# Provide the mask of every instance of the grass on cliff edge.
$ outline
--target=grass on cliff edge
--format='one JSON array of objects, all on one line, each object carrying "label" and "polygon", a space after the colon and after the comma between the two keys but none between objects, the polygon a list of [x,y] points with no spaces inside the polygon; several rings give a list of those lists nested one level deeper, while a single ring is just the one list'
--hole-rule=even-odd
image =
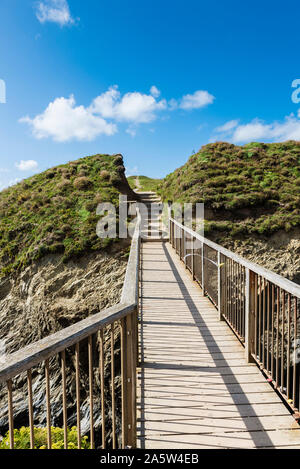
[{"label": "grass on cliff edge", "polygon": [[203,146],[198,153],[191,156],[186,164],[167,176],[160,185],[158,191],[164,200],[170,200],[185,203],[205,202],[206,234],[212,231],[223,232],[231,235],[250,234],[254,233],[267,235],[281,229],[288,231],[300,225],[300,142],[291,141],[280,143],[250,143],[243,146],[237,146],[224,142],[219,142]]},{"label": "grass on cliff edge", "polygon": [[116,240],[106,239],[99,239],[96,234],[96,228],[99,218],[96,214],[96,206],[102,202],[111,202],[117,206],[119,195],[118,184],[122,181],[124,173],[123,159],[121,155],[94,155],[52,168],[42,173],[33,176],[12,187],[0,192],[0,277],[20,269],[32,261],[51,253],[61,253],[64,261],[89,251],[95,251],[104,249]]}]

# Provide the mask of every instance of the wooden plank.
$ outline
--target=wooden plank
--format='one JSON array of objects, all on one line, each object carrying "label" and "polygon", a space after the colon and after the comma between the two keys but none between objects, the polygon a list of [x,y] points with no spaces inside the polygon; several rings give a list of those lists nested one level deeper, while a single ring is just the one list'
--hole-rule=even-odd
[{"label": "wooden plank", "polygon": [[166,448],[164,449],[173,448],[204,448],[235,449],[273,448],[273,449],[288,445],[300,448],[299,439],[300,430],[279,430],[277,431],[265,431],[243,432],[204,434],[183,434],[179,435],[153,436],[145,437],[144,440],[147,448]]},{"label": "wooden plank", "polygon": [[254,431],[274,430],[274,428],[280,429],[291,430],[291,421],[290,416],[277,416],[249,417],[243,418],[239,417],[225,418],[197,418],[180,420],[168,419],[162,420],[160,414],[148,414],[146,421],[140,423],[140,436],[175,434],[173,433],[184,434],[196,434],[225,432]]}]

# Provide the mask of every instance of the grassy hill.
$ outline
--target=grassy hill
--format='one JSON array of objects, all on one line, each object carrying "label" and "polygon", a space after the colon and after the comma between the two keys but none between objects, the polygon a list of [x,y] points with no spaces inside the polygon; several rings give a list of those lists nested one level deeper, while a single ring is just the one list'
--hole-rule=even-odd
[{"label": "grassy hill", "polygon": [[127,179],[130,186],[133,190],[138,190],[147,192],[148,191],[157,191],[158,188],[162,180],[160,179],[150,178],[146,176],[129,176]]},{"label": "grassy hill", "polygon": [[119,240],[99,239],[96,234],[96,226],[99,218],[96,214],[96,206],[102,202],[111,202],[117,205],[120,192],[132,195],[124,174],[123,159],[121,155],[94,155],[52,168],[40,174],[31,177],[12,187],[0,192],[0,275],[9,274],[50,253],[61,253],[64,261],[83,254],[104,249]]},{"label": "grassy hill", "polygon": [[231,236],[250,235],[268,235],[279,230],[289,231],[300,226],[300,142],[288,141],[283,143],[266,144],[262,143],[252,143],[242,146],[221,142],[205,145],[195,154],[190,157],[186,164],[167,176],[160,185],[158,191],[164,200],[169,200],[181,202],[205,202],[206,233],[214,232],[223,233]]}]

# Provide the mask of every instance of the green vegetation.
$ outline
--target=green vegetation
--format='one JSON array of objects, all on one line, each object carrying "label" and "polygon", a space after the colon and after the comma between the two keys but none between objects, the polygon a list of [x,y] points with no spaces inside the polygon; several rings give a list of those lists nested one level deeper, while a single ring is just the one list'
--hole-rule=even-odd
[{"label": "green vegetation", "polygon": [[[19,429],[14,429],[14,449],[30,449],[30,431],[29,427],[22,427]],[[56,427],[51,427],[52,449],[57,450],[64,449],[64,429]],[[34,449],[47,449],[47,429],[35,427],[34,430]],[[73,427],[67,430],[68,449],[78,449],[77,436],[77,427]],[[8,432],[0,443],[0,449],[10,449],[10,445],[9,432]],[[90,444],[86,435],[81,440],[81,449],[90,449]]]},{"label": "green vegetation", "polygon": [[[135,190],[138,189],[141,191],[152,191],[156,192],[162,180],[158,179],[150,178],[146,176],[131,176],[127,178],[129,183],[130,187]],[[138,183],[140,187],[139,188],[136,182],[137,178],[138,179]]]},{"label": "green vegetation", "polygon": [[0,276],[20,269],[32,261],[51,253],[61,253],[64,261],[87,252],[100,250],[119,240],[99,239],[96,234],[96,226],[99,218],[96,214],[96,206],[102,202],[111,202],[117,206],[120,193],[118,187],[126,182],[122,156],[118,155],[94,155],[52,168],[5,190],[0,193]]},{"label": "green vegetation", "polygon": [[233,235],[258,233],[267,234],[282,229],[288,231],[300,224],[300,142],[288,141],[283,143],[266,144],[262,143],[251,143],[244,146],[237,146],[224,142],[220,142],[203,146],[198,153],[192,155],[186,164],[167,176],[159,186],[158,191],[164,200],[170,200],[180,202],[205,203],[206,233],[213,231],[226,232]]}]

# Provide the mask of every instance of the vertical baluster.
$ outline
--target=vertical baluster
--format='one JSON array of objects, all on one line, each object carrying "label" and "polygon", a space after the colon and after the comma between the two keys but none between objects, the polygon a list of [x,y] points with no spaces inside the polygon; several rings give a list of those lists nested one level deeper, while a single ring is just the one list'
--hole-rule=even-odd
[{"label": "vertical baluster", "polygon": [[102,426],[102,449],[106,449],[106,444],[105,415],[105,394],[104,367],[104,338],[103,329],[101,329],[100,334],[100,367],[101,389],[101,404]]},{"label": "vertical baluster", "polygon": [[233,326],[235,331],[237,331],[236,316],[236,264],[237,263],[233,262]]},{"label": "vertical baluster", "polygon": [[114,323],[112,323],[111,326],[111,385],[112,407],[112,437],[113,449],[116,449],[116,421],[115,400],[115,371],[114,350]]},{"label": "vertical baluster", "polygon": [[261,364],[262,360],[262,336],[261,338],[262,330],[262,279],[260,275],[259,277],[259,299],[258,318],[258,353],[259,361]]},{"label": "vertical baluster", "polygon": [[219,250],[217,253],[218,274],[218,305],[219,317],[219,321],[223,319],[224,310],[223,312],[224,304],[224,286],[222,281],[223,277],[222,273],[223,273],[221,265],[221,254]]},{"label": "vertical baluster", "polygon": [[34,449],[34,431],[33,410],[33,403],[32,382],[32,373],[30,368],[27,372],[27,377],[28,397],[28,402],[29,418],[30,438],[30,449]]},{"label": "vertical baluster", "polygon": [[277,314],[276,323],[276,387],[279,387],[279,326],[280,306],[280,291],[279,287],[276,287],[277,299],[277,306],[276,310]]},{"label": "vertical baluster", "polygon": [[46,403],[47,423],[47,445],[48,449],[52,449],[52,445],[51,424],[51,414],[50,393],[50,376],[49,363],[49,359],[46,359],[45,364],[45,370],[46,390]]},{"label": "vertical baluster", "polygon": [[239,335],[242,336],[241,317],[241,268],[240,264],[237,264],[238,270],[238,284],[237,288],[238,294],[238,301],[237,305],[238,315],[238,321]]},{"label": "vertical baluster", "polygon": [[285,385],[284,378],[284,359],[285,355],[284,351],[285,329],[285,293],[286,292],[282,291],[282,335],[281,354],[281,391],[284,392],[284,383]]},{"label": "vertical baluster", "polygon": [[239,272],[239,265],[240,264],[236,263],[236,267],[237,271],[236,276],[236,308],[237,322],[237,326],[238,334],[241,335],[240,324],[240,311],[239,306],[240,308],[239,296],[239,292],[240,288],[239,287],[240,283]]},{"label": "vertical baluster", "polygon": [[233,325],[233,262],[234,261],[230,260],[230,324]]},{"label": "vertical baluster", "polygon": [[239,335],[242,336],[241,321],[241,268],[240,264],[237,264],[238,273],[237,278],[237,307],[238,325]]},{"label": "vertical baluster", "polygon": [[224,311],[226,319],[227,319],[228,315],[228,290],[227,292],[228,286],[228,258],[226,257],[224,257],[224,264],[225,274],[224,272],[225,283],[224,288],[225,296],[224,301],[225,299],[225,306]]},{"label": "vertical baluster", "polygon": [[80,364],[80,347],[78,342],[75,346],[75,357],[76,379],[76,400],[77,422],[77,441],[78,449],[81,449],[81,425],[80,404],[80,368],[79,370]]},{"label": "vertical baluster", "polygon": [[227,268],[227,301],[227,320],[230,322],[231,301],[230,291],[231,283],[231,261],[228,257]]},{"label": "vertical baluster", "polygon": [[203,242],[202,241],[201,259],[201,284],[203,296],[205,296],[205,264],[204,259],[205,251],[204,246],[205,246]]},{"label": "vertical baluster", "polygon": [[[298,301],[296,297],[294,297],[294,349],[293,370],[293,400],[295,406],[296,404],[296,387],[297,367],[297,301]],[[299,401],[298,408],[300,408],[300,395],[299,397]],[[299,384],[299,393],[300,391],[300,382]]]},{"label": "vertical baluster", "polygon": [[195,239],[192,235],[191,240],[191,244],[192,242],[191,247],[192,251],[191,262],[192,278],[193,282],[195,279],[195,264],[194,266],[195,261],[194,256],[194,251]]},{"label": "vertical baluster", "polygon": [[265,333],[266,313],[266,282],[265,278],[263,278],[262,283],[263,283],[262,302],[262,312],[263,316],[262,325],[262,363],[264,368],[266,368],[265,357],[266,359],[265,342]]},{"label": "vertical baluster", "polygon": [[88,352],[89,374],[89,394],[90,416],[90,443],[91,449],[95,449],[94,434],[94,415],[93,394],[93,346],[92,341],[93,343],[93,337],[89,335],[88,342]]},{"label": "vertical baluster", "polygon": [[230,275],[229,292],[229,319],[231,326],[232,324],[232,310],[233,306],[232,293],[232,260],[230,259],[229,265],[230,271]]},{"label": "vertical baluster", "polygon": [[274,321],[274,310],[275,310],[274,306],[275,300],[274,301],[275,293],[275,287],[273,283],[272,285],[272,292],[271,311],[272,330],[272,342],[271,361],[271,374],[273,381],[274,379]]},{"label": "vertical baluster", "polygon": [[246,303],[246,269],[247,268],[243,267],[243,334],[245,337],[245,321]]},{"label": "vertical baluster", "polygon": [[266,370],[269,371],[270,367],[269,368],[270,352],[270,328],[270,285],[268,280],[267,282],[267,325],[266,330],[267,334],[267,338],[266,365]]},{"label": "vertical baluster", "polygon": [[13,409],[13,398],[12,385],[12,381],[10,378],[7,382],[8,402],[8,407],[9,427],[9,435],[10,445],[10,449],[14,449],[14,428]]},{"label": "vertical baluster", "polygon": [[255,330],[254,331],[254,348],[255,358],[257,358],[258,352],[258,330],[257,332],[258,326],[258,276],[259,275],[255,274],[255,282],[254,301],[255,315],[254,326]]},{"label": "vertical baluster", "polygon": [[175,232],[175,226],[173,220],[172,222],[172,237],[173,247],[175,250],[175,246],[177,245],[175,245],[176,239],[174,234]]},{"label": "vertical baluster", "polygon": [[287,386],[286,384],[287,390],[287,397],[289,400],[290,396],[290,331],[291,307],[291,296],[289,292],[288,297],[288,308],[287,315],[288,313],[287,324],[287,377],[286,375],[287,382]]},{"label": "vertical baluster", "polygon": [[122,317],[121,322],[121,381],[122,385],[121,390],[121,394],[122,416],[122,449],[126,449],[128,434],[128,415],[126,403],[126,385],[127,381],[126,372],[126,355],[125,351],[126,341],[126,322],[125,324],[126,319]]},{"label": "vertical baluster", "polygon": [[62,382],[62,391],[63,411],[63,421],[64,441],[64,449],[68,449],[68,437],[67,430],[68,432],[67,425],[67,406],[66,385],[66,354],[64,349],[61,353],[61,362]]},{"label": "vertical baluster", "polygon": [[255,313],[256,315],[255,306],[255,291],[256,275],[252,270],[251,272],[247,267],[246,272],[246,296],[245,319],[245,354],[247,362],[249,363],[253,361],[254,341],[255,332],[254,334],[255,319]]}]

